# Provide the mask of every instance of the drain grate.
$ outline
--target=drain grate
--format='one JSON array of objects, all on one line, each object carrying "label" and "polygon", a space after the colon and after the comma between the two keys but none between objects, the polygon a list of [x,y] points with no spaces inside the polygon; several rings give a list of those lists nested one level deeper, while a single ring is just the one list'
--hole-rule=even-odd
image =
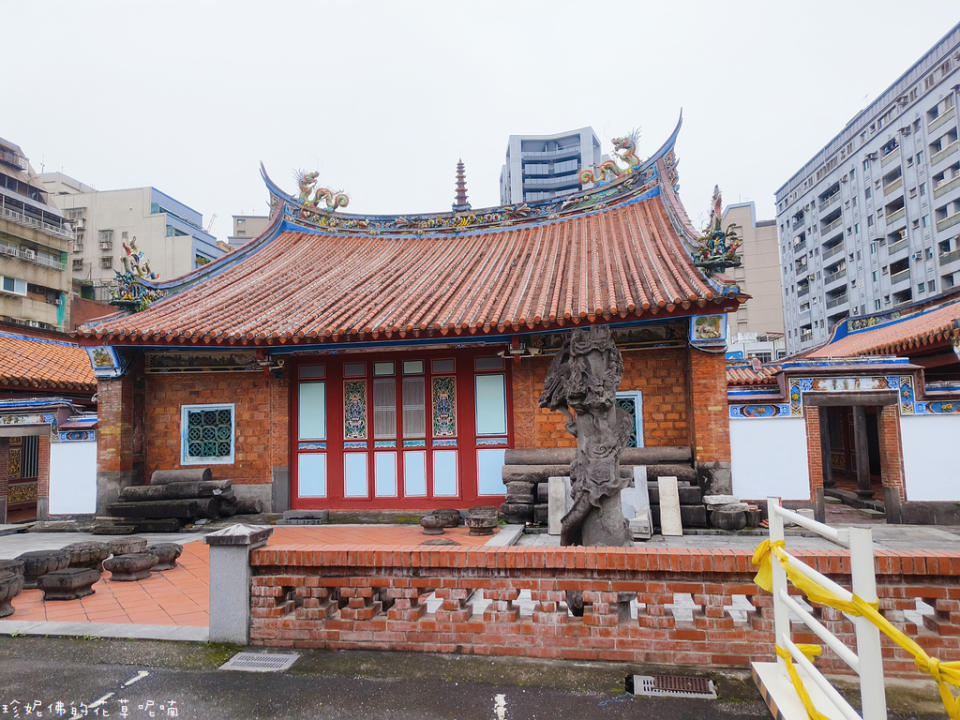
[{"label": "drain grate", "polygon": [[717,694],[713,681],[706,678],[690,676],[670,675],[651,676],[643,675],[627,675],[625,683],[627,693],[639,696],[666,697],[676,697],[706,699],[717,699]]},{"label": "drain grate", "polygon": [[218,668],[222,670],[228,670],[254,672],[280,672],[289,669],[299,657],[299,654],[260,653],[247,652],[239,652]]}]

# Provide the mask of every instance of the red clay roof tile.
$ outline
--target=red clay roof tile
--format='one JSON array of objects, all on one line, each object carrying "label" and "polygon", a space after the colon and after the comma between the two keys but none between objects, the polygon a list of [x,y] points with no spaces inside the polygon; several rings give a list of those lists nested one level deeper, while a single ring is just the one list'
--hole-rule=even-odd
[{"label": "red clay roof tile", "polygon": [[45,338],[35,338],[8,332],[0,332],[0,387],[17,388],[69,390],[93,393],[96,388],[96,381],[86,351],[74,344]]}]

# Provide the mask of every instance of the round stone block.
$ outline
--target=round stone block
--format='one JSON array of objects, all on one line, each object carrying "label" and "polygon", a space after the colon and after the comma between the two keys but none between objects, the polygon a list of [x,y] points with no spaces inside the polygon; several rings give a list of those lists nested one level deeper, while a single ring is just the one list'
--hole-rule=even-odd
[{"label": "round stone block", "polygon": [[23,576],[14,571],[10,570],[0,571],[0,617],[5,617],[11,615],[14,611],[11,601],[16,595],[20,593],[24,586]]},{"label": "round stone block", "polygon": [[710,525],[715,528],[732,531],[743,529],[746,525],[747,519],[745,511],[733,510],[710,510],[709,515]]},{"label": "round stone block", "polygon": [[68,567],[70,559],[70,554],[62,550],[39,550],[24,552],[16,558],[24,562],[24,588],[29,589],[34,589],[38,587],[38,579],[45,574]]},{"label": "round stone block", "polygon": [[70,555],[69,567],[100,569],[102,561],[111,555],[111,551],[107,543],[95,541],[73,543],[66,546],[62,549]]},{"label": "round stone block", "polygon": [[470,535],[492,535],[498,523],[498,512],[496,508],[492,506],[477,506],[467,511],[465,515],[465,524],[470,530]]},{"label": "round stone block", "polygon": [[115,555],[103,562],[104,569],[111,572],[111,581],[135,581],[148,577],[152,568],[157,562],[157,556],[150,553],[142,552],[120,555]]},{"label": "round stone block", "polygon": [[24,574],[24,561],[17,559],[0,559],[0,572],[8,571],[13,572],[22,578]]},{"label": "round stone block", "polygon": [[71,600],[80,598],[95,593],[91,586],[100,579],[100,573],[94,568],[75,567],[54,571],[41,577],[39,581],[39,586],[44,592],[44,601],[51,600]]},{"label": "round stone block", "polygon": [[108,541],[106,543],[111,553],[115,556],[143,553],[146,549],[147,545],[147,539],[137,536],[129,536]]},{"label": "round stone block", "polygon": [[439,516],[443,523],[442,527],[447,528],[457,527],[460,523],[461,519],[460,511],[450,508],[440,509],[432,510],[429,514]]},{"label": "round stone block", "polygon": [[431,513],[423,516],[419,521],[425,535],[440,535],[444,533],[444,524],[443,520],[440,516]]},{"label": "round stone block", "polygon": [[152,567],[152,572],[174,569],[177,564],[177,558],[182,554],[182,545],[174,543],[156,543],[148,546],[146,552],[154,555],[157,559],[157,564]]}]

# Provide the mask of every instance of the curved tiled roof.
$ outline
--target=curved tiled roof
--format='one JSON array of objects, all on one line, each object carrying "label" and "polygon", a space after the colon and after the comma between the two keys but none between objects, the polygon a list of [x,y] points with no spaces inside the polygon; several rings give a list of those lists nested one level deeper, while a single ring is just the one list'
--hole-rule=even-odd
[{"label": "curved tiled roof", "polygon": [[780,369],[780,365],[774,366],[762,366],[757,369],[744,365],[727,367],[727,382],[728,386],[741,386],[764,385],[774,384],[774,378]]},{"label": "curved tiled roof", "polygon": [[734,288],[724,288],[706,278],[690,258],[695,235],[675,193],[676,164],[672,149],[679,125],[669,140],[649,159],[615,181],[551,201],[459,213],[415,216],[361,216],[327,212],[298,202],[264,177],[274,201],[274,221],[265,234],[237,250],[179,279],[149,285],[169,295],[137,313],[104,316],[80,328],[77,334],[88,343],[185,345],[212,344],[240,346],[372,341],[449,336],[475,336],[556,329],[582,324],[635,321],[653,317],[728,312],[746,298]]},{"label": "curved tiled roof", "polygon": [[960,300],[946,305],[880,325],[852,332],[845,336],[804,354],[805,357],[847,357],[861,355],[879,355],[906,354],[925,346],[951,342],[960,336]]},{"label": "curved tiled roof", "polygon": [[0,331],[0,387],[16,388],[69,390],[92,394],[96,389],[96,381],[86,351],[72,343],[5,332]]}]

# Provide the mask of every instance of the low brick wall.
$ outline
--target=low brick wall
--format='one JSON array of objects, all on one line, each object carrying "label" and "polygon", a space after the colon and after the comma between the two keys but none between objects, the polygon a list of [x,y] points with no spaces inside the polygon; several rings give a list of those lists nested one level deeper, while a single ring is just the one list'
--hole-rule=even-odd
[{"label": "low brick wall", "polygon": [[[649,548],[457,548],[330,546],[319,549],[268,547],[252,551],[251,643],[267,646],[340,649],[370,649],[741,667],[752,661],[773,659],[773,612],[771,596],[754,585],[750,553],[742,550],[665,550]],[[943,660],[960,659],[960,553],[878,551],[876,560],[881,611],[913,637],[929,652]],[[849,559],[840,551],[808,551],[795,554],[842,584],[849,584]],[[918,677],[912,659],[884,639],[887,676]],[[853,627],[838,611],[816,607],[813,614],[851,647],[855,644]],[[565,602],[567,590],[582,590],[585,607],[583,618],[569,615]],[[849,672],[842,662],[827,650],[817,664],[826,671]],[[915,611],[917,598],[931,606],[918,628],[903,612]],[[811,633],[794,634],[796,642],[818,642]]]}]

